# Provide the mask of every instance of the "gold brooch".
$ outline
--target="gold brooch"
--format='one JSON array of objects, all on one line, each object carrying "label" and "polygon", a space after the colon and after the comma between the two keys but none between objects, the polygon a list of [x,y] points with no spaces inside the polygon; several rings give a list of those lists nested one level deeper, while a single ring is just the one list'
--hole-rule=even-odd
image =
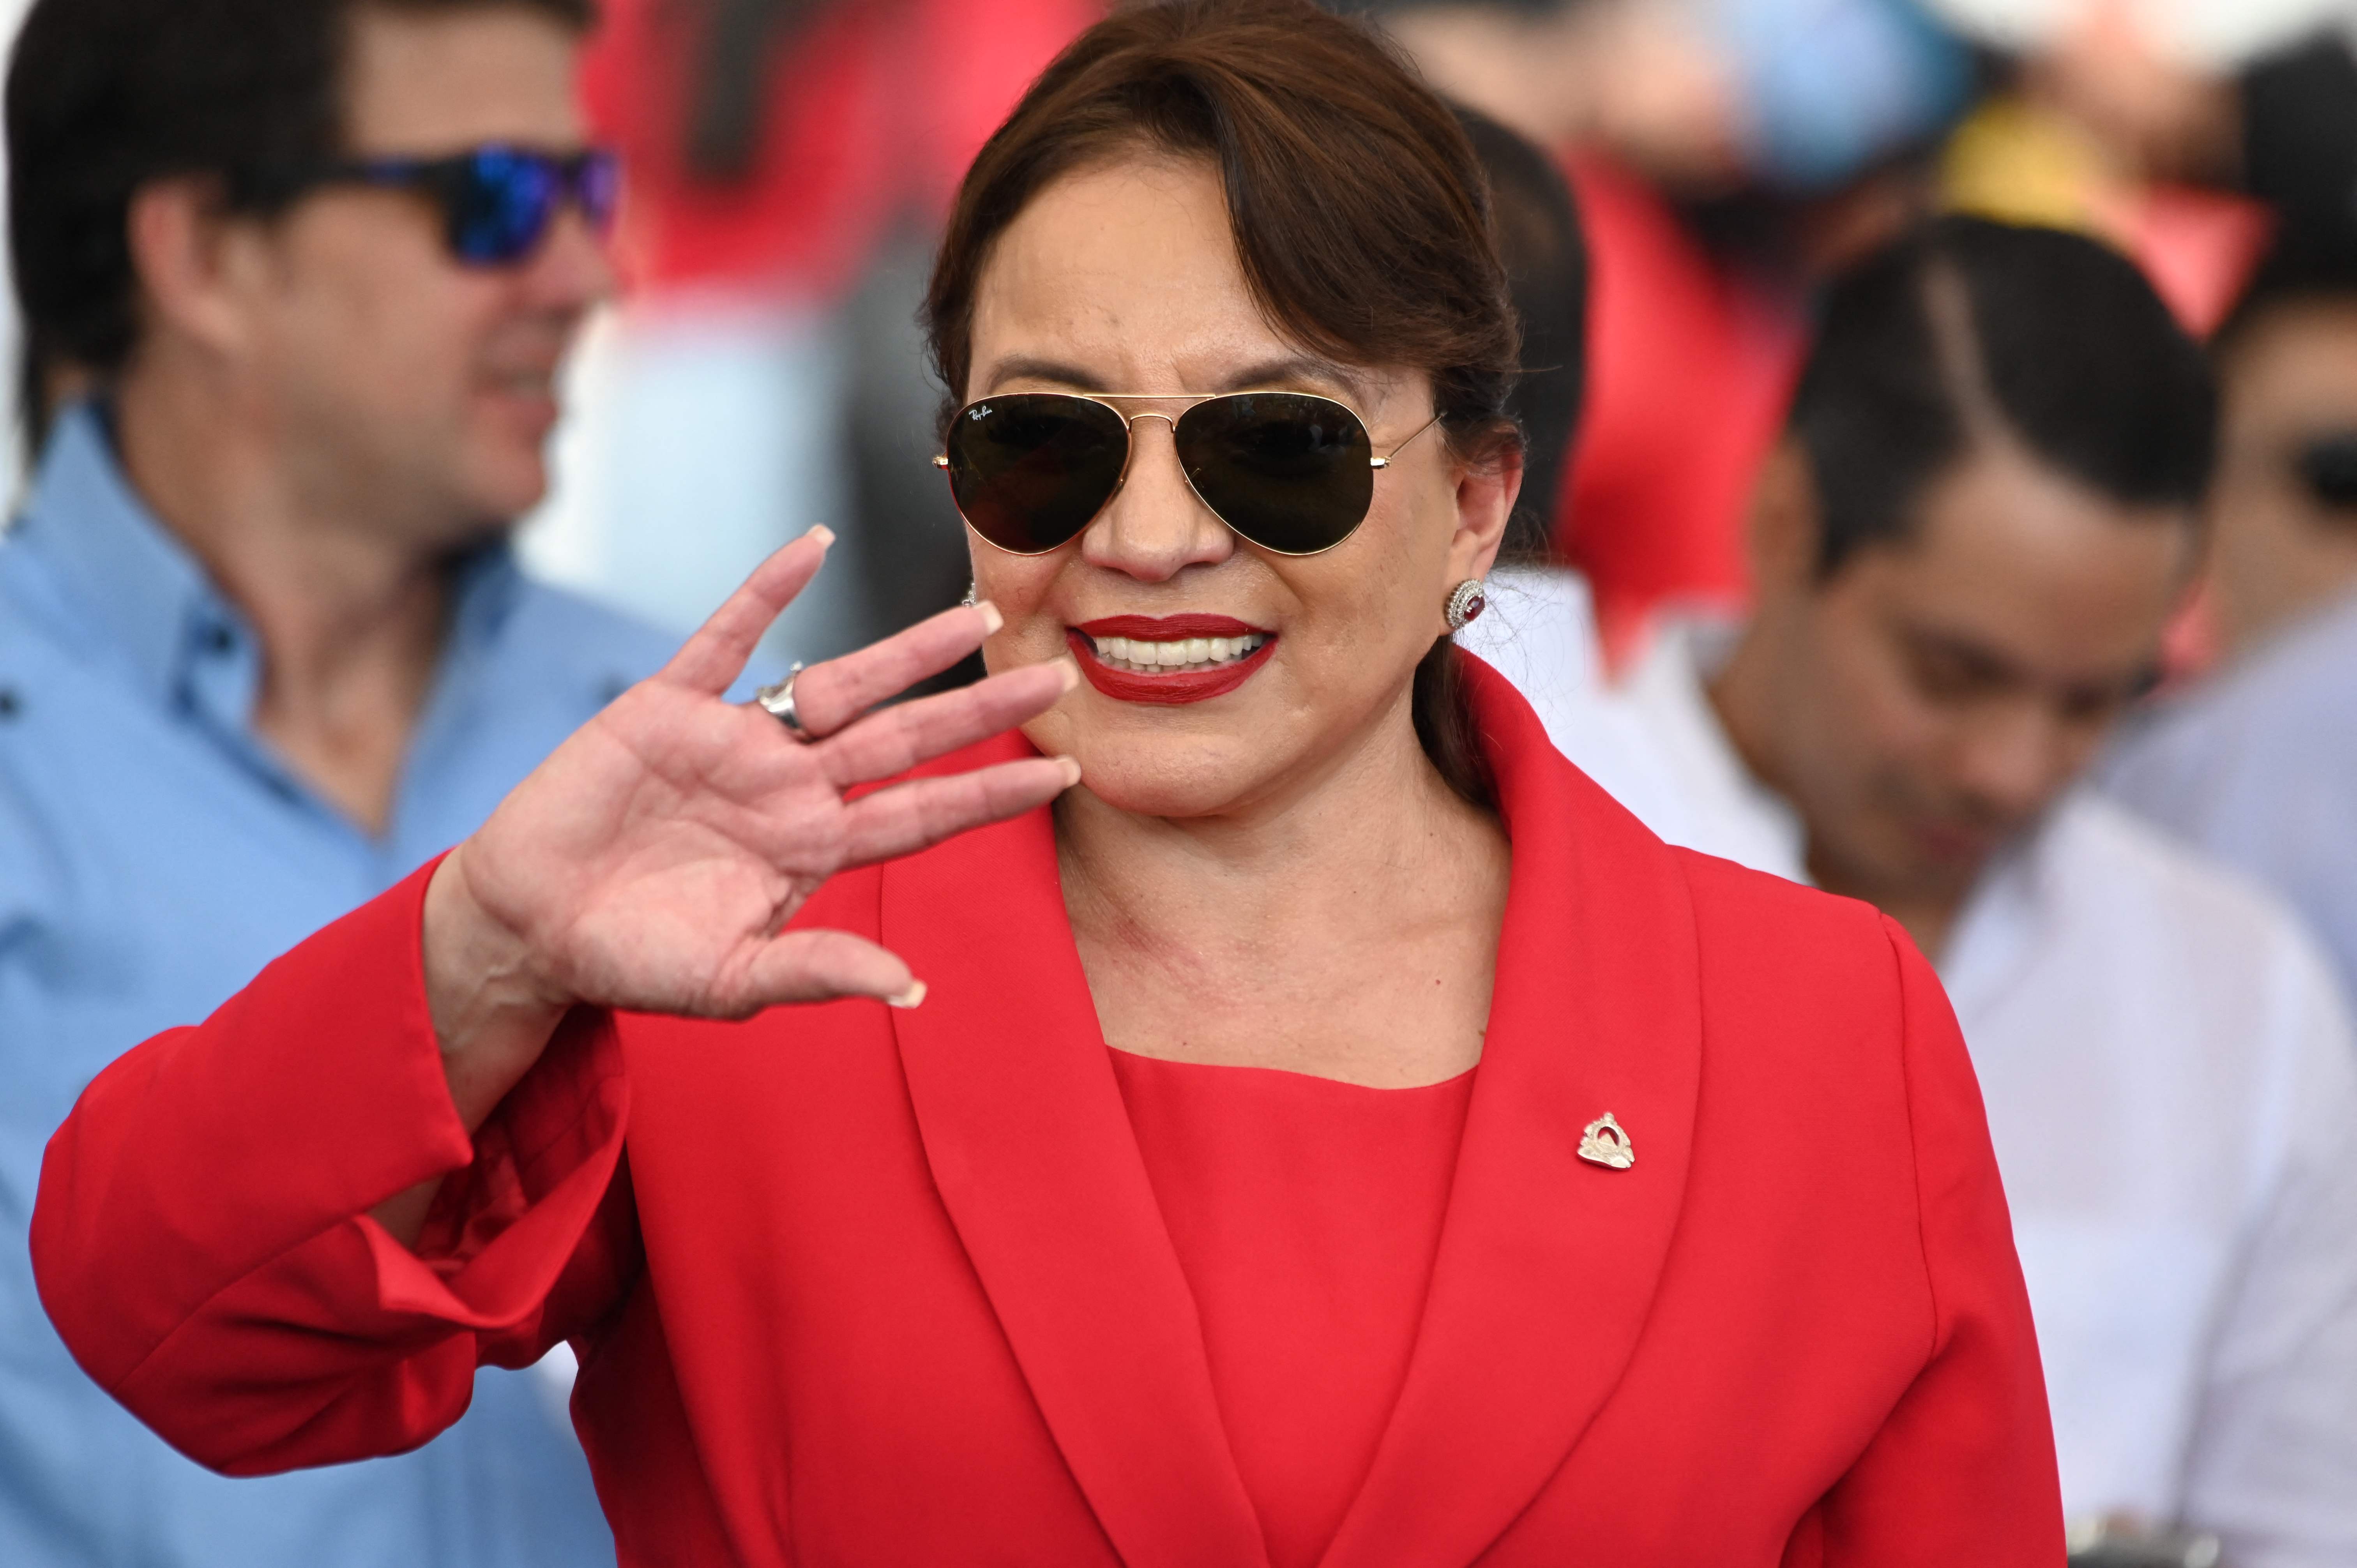
[{"label": "gold brooch", "polygon": [[1634,1164],[1633,1145],[1627,1133],[1609,1112],[1585,1128],[1577,1154],[1582,1159],[1617,1170],[1630,1169]]}]

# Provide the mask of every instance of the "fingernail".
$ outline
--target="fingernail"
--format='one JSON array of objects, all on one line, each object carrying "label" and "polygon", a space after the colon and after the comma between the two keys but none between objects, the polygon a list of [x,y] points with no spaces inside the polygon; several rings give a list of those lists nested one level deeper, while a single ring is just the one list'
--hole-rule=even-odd
[{"label": "fingernail", "polygon": [[1082,768],[1077,760],[1068,755],[1057,759],[1062,766],[1065,774],[1067,789],[1076,786],[1082,779]]},{"label": "fingernail", "polygon": [[836,536],[833,531],[824,525],[814,525],[804,537],[815,539],[823,548],[829,547],[836,541]]},{"label": "fingernail", "polygon": [[1077,687],[1082,678],[1076,660],[1067,655],[1056,661],[1062,683],[1062,691],[1069,693]]},{"label": "fingernail", "polygon": [[919,1007],[925,1000],[928,991],[927,983],[920,980],[912,980],[907,988],[900,993],[887,999],[888,1005],[897,1009],[909,1010]]},{"label": "fingernail", "polygon": [[983,600],[975,607],[981,613],[984,618],[987,635],[994,635],[1001,629],[1005,624],[1004,618],[992,602]]}]

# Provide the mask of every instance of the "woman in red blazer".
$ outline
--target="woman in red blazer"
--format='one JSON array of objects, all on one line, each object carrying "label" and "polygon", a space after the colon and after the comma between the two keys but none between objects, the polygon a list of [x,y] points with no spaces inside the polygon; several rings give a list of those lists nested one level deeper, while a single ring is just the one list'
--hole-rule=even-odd
[{"label": "woman in red blazer", "polygon": [[[206,1024],[153,1039],[102,1075],[49,1149],[33,1236],[44,1300],[87,1369],[187,1453],[232,1473],[329,1463],[423,1444],[464,1410],[478,1365],[522,1366],[565,1339],[581,1356],[574,1410],[627,1564],[1037,1563],[1361,1568],[2059,1563],[2060,1513],[2034,1338],[1972,1074],[1940,987],[1901,935],[1872,911],[1663,846],[1566,763],[1516,693],[1449,647],[1502,532],[1521,466],[1504,397],[1515,341],[1473,159],[1450,114],[1367,36],[1297,0],[1194,0],[1117,15],[1052,67],[974,166],[943,250],[929,316],[955,411],[944,442],[984,602],[803,674],[752,708],[723,699],[764,625],[817,570],[823,537],[782,551],[676,659],[570,741],[456,853],[282,959]],[[982,643],[996,675],[959,693],[867,711]]]}]

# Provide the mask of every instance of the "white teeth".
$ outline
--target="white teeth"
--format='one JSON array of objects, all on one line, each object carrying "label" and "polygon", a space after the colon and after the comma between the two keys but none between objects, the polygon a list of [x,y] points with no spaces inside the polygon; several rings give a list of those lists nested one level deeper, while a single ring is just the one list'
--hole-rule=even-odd
[{"label": "white teeth", "polygon": [[1160,640],[1111,637],[1095,639],[1097,656],[1107,664],[1134,672],[1155,673],[1165,671],[1211,668],[1244,658],[1269,640],[1265,634],[1254,633],[1234,638],[1203,638]]}]

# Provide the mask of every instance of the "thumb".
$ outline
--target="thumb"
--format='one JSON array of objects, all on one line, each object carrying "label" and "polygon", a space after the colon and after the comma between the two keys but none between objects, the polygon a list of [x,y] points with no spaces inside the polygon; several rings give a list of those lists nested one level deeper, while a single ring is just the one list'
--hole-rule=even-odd
[{"label": "thumb", "polygon": [[768,942],[753,959],[746,977],[748,1010],[779,1004],[818,1002],[846,997],[870,997],[900,1007],[914,1007],[923,1001],[925,987],[897,955],[873,941],[837,929],[789,930]]}]

